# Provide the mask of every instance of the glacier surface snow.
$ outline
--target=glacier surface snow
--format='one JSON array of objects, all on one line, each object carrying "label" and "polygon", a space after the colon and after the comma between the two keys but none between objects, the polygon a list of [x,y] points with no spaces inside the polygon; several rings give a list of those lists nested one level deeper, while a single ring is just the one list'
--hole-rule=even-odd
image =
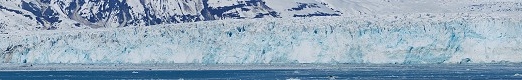
[{"label": "glacier surface snow", "polygon": [[77,30],[57,30],[33,32],[22,32],[15,34],[0,34],[0,61],[7,63],[208,63],[212,64],[217,63],[397,63],[412,64],[435,63],[457,63],[469,59],[465,62],[480,63],[491,63],[503,61],[522,62],[521,43],[522,20],[515,18],[501,18],[478,16],[443,17],[439,16],[427,19],[417,18],[405,18],[412,15],[399,16],[371,17],[324,17],[302,18],[264,19],[216,21],[140,27],[112,28]]}]

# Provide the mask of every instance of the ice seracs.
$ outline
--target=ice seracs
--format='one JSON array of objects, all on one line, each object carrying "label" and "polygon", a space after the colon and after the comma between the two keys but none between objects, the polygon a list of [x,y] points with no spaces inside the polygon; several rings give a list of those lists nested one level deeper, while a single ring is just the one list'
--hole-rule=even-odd
[{"label": "ice seracs", "polygon": [[[59,30],[19,34],[0,34],[0,47],[2,55],[0,60],[5,63],[142,63],[208,63],[212,64],[219,63],[389,63],[412,64],[439,63],[458,63],[462,61],[474,63],[491,63],[497,61],[522,62],[517,56],[520,48],[518,39],[522,36],[517,34],[522,30],[520,17],[492,17],[488,14],[476,15],[456,14],[430,14],[431,18],[425,14],[411,14],[407,15],[395,15],[348,17],[283,18],[279,19],[254,19],[202,22],[142,27],[114,28],[83,30]],[[420,15],[426,17],[412,17]]]},{"label": "ice seracs", "polygon": [[[522,2],[517,0],[491,0],[487,1],[465,0],[431,0],[415,1],[393,0],[303,0],[295,1],[289,0],[167,0],[152,1],[148,0],[120,1],[85,1],[68,0],[64,1],[50,0],[17,0],[13,1],[0,1],[0,62],[5,63],[204,63],[208,64],[225,63],[236,63],[240,64],[253,63],[378,63],[411,64],[462,63],[517,63],[522,61],[517,55],[521,55],[521,47],[520,32],[522,31],[520,10]],[[336,16],[334,17],[316,17],[318,16]]]}]

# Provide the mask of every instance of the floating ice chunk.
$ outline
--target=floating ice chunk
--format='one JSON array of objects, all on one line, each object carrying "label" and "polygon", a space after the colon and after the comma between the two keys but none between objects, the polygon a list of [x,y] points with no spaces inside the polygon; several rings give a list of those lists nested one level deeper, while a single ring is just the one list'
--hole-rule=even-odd
[{"label": "floating ice chunk", "polygon": [[288,80],[301,80],[297,78],[288,78],[290,79],[285,79]]},{"label": "floating ice chunk", "polygon": [[517,73],[512,76],[521,77],[522,75],[522,74]]}]

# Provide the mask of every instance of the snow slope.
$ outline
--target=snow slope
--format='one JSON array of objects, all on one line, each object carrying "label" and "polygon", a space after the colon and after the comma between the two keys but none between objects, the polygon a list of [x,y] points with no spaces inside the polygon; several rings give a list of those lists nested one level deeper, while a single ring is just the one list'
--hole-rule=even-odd
[{"label": "snow slope", "polygon": [[[298,7],[299,3],[293,2],[284,4],[290,6],[286,7],[268,6],[265,4],[274,3],[280,3],[280,1],[246,0],[4,0],[0,2],[0,33],[5,34],[20,31],[37,31],[42,30],[71,29],[101,28],[135,26],[145,26],[163,24],[179,23],[201,21],[215,20],[232,19],[269,18],[294,17],[294,13],[298,17],[323,16],[339,16],[340,12],[334,12],[329,8],[324,7],[324,5],[320,4],[316,1],[310,3],[320,7],[313,7],[313,10],[308,10],[309,7]],[[299,14],[292,12],[285,12],[286,10],[303,9],[306,10],[296,10]],[[280,15],[284,13],[284,17]]]},{"label": "snow slope", "polygon": [[61,30],[120,27],[135,26],[144,26],[166,24],[191,22],[215,20],[238,19],[267,18],[281,18],[302,17],[325,16],[348,16],[371,15],[393,15],[423,13],[507,13],[517,14],[522,12],[522,1],[518,0],[410,0],[315,0],[4,0],[0,2],[0,34],[7,34],[20,31],[29,31],[52,30],[61,29]]},{"label": "snow slope", "polygon": [[302,18],[260,19],[232,20],[189,23],[140,27],[75,30],[62,30],[31,32],[15,34],[2,34],[0,40],[1,50],[0,61],[7,63],[402,63],[407,64],[430,63],[493,63],[510,61],[511,62],[522,62],[522,46],[520,31],[522,31],[522,18],[516,15],[509,17],[487,14],[472,15],[466,14],[407,14],[399,15],[363,16],[355,17],[324,17]]}]

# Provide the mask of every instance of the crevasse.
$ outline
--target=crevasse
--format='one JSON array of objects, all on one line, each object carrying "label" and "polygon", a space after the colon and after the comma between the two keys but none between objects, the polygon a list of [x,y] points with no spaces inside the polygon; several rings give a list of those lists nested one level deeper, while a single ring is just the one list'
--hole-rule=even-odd
[{"label": "crevasse", "polygon": [[506,18],[478,18],[474,17],[429,19],[393,19],[381,20],[347,17],[316,17],[311,18],[267,19],[239,20],[216,21],[139,27],[94,29],[69,31],[65,30],[44,31],[13,34],[0,34],[0,61],[7,63],[208,63],[212,64],[217,63],[390,63],[413,64],[436,63],[458,63],[463,61],[474,63],[492,63],[504,61],[515,62],[522,62],[522,41],[522,20]]}]

